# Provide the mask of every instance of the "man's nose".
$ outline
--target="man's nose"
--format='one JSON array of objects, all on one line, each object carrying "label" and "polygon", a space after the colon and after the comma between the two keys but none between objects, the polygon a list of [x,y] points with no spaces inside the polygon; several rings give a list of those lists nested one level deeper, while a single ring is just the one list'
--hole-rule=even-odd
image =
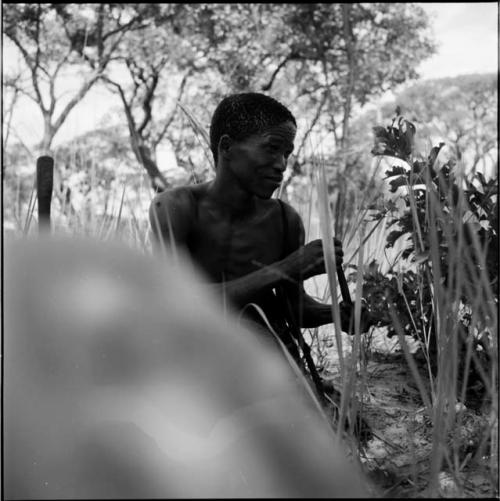
[{"label": "man's nose", "polygon": [[287,157],[283,154],[279,154],[281,155],[278,155],[275,162],[274,163],[274,167],[275,169],[281,171],[279,172],[283,172],[286,170],[287,162]]}]

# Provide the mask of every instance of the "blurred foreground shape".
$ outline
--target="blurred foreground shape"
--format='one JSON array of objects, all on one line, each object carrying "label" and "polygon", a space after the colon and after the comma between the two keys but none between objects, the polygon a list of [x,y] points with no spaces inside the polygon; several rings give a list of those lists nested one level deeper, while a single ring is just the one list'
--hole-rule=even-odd
[{"label": "blurred foreground shape", "polygon": [[45,238],[35,241],[23,240],[5,245],[4,319],[4,494],[6,499],[132,498],[173,497],[361,497],[369,495],[357,467],[335,443],[335,436],[296,370],[288,363],[272,338],[262,338],[233,319],[226,317],[196,283],[196,277],[180,266],[170,266],[116,244],[104,244],[86,240]]}]

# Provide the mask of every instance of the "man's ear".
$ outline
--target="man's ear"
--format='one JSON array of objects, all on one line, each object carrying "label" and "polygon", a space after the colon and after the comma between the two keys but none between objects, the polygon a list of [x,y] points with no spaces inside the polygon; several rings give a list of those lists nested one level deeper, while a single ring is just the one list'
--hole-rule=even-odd
[{"label": "man's ear", "polygon": [[226,156],[227,156],[233,143],[233,142],[229,135],[225,134],[224,135],[223,134],[219,140],[218,149],[218,151],[219,157]]}]

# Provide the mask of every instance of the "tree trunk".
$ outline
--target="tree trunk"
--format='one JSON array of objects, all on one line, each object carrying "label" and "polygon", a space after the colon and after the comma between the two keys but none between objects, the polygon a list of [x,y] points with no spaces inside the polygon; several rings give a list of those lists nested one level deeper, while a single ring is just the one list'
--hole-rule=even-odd
[{"label": "tree trunk", "polygon": [[132,112],[130,103],[127,100],[121,85],[107,78],[103,79],[117,89],[123,104],[129,132],[131,148],[136,158],[146,171],[151,179],[151,187],[157,192],[164,191],[169,185],[169,183],[160,171],[151,153],[151,149],[146,145],[144,139],[139,133]]},{"label": "tree trunk", "polygon": [[163,191],[169,187],[169,183],[160,171],[156,163],[152,157],[150,148],[143,144],[138,144],[134,151],[137,159],[142,165],[150,177],[152,187],[155,192],[159,192]]},{"label": "tree trunk", "polygon": [[39,155],[45,155],[54,156],[51,148],[52,144],[56,131],[51,123],[51,116],[47,114],[44,117],[44,128],[43,137],[39,147]]},{"label": "tree trunk", "polygon": [[[56,160],[54,163],[54,170],[53,193],[59,202],[61,209],[68,208],[70,212],[75,213],[71,203],[71,189],[65,186],[60,166]],[[53,141],[58,129],[53,126],[51,120],[51,116],[48,114],[44,114],[44,131],[42,140],[38,148],[37,156],[50,156],[55,159],[54,150],[53,152],[52,145]]]}]

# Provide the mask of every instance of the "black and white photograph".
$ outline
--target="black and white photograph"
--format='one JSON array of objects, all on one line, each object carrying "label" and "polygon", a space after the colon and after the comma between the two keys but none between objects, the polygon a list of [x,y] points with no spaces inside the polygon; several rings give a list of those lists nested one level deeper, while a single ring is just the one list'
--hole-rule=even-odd
[{"label": "black and white photograph", "polygon": [[499,4],[491,1],[426,3],[2,3],[2,159],[1,498],[7,500],[297,498],[470,498],[499,499],[498,428],[498,323],[499,303],[498,112]]}]

